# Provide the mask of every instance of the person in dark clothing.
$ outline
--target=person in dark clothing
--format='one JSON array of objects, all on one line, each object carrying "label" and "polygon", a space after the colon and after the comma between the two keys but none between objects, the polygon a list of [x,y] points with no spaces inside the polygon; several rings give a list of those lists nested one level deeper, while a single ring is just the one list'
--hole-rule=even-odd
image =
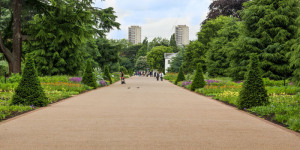
[{"label": "person in dark clothing", "polygon": [[154,72],[154,77],[156,77],[156,72]]},{"label": "person in dark clothing", "polygon": [[156,75],[157,81],[159,81],[159,74],[157,72]]}]

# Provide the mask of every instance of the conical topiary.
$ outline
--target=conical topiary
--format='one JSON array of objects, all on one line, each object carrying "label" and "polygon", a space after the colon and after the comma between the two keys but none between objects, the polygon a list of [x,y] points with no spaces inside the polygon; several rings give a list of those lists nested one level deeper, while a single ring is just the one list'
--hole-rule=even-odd
[{"label": "conical topiary", "polygon": [[94,88],[95,90],[98,87],[97,84],[95,76],[93,72],[92,66],[90,61],[88,61],[87,64],[83,77],[81,82],[84,84]]},{"label": "conical topiary", "polygon": [[104,72],[104,76],[105,80],[111,81],[110,82],[110,84],[112,84],[112,80],[110,75],[108,66],[105,66]]},{"label": "conical topiary", "polygon": [[38,78],[37,71],[36,71],[34,62],[32,58],[33,57],[27,57],[25,67],[22,76],[21,80],[18,86],[15,90],[12,100],[12,104],[15,105],[23,104],[24,105],[31,105],[40,107],[49,105],[48,104],[48,99],[42,87]]},{"label": "conical topiary", "polygon": [[251,54],[250,57],[250,64],[248,65],[247,72],[245,75],[245,80],[243,84],[242,89],[239,93],[239,97],[237,101],[237,105],[238,109],[242,109],[249,108],[256,106],[260,106],[269,104],[269,102],[267,92],[264,85],[259,67],[259,59],[257,55],[258,54]]},{"label": "conical topiary", "polygon": [[206,84],[205,80],[204,79],[202,68],[202,67],[201,63],[198,63],[196,73],[193,79],[191,87],[191,90],[194,91],[198,88],[203,88]]},{"label": "conical topiary", "polygon": [[176,86],[178,82],[186,80],[185,79],[185,77],[183,71],[183,67],[181,66],[179,70],[179,72],[176,79],[175,84]]}]

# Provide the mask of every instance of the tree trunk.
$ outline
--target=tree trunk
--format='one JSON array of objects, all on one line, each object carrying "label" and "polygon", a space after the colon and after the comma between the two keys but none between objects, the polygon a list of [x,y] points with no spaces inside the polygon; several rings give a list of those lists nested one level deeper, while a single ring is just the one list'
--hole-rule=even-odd
[{"label": "tree trunk", "polygon": [[21,1],[23,0],[13,0],[12,6],[13,10],[13,51],[12,51],[14,58],[12,62],[12,73],[21,73],[21,59],[22,43],[21,26]]}]

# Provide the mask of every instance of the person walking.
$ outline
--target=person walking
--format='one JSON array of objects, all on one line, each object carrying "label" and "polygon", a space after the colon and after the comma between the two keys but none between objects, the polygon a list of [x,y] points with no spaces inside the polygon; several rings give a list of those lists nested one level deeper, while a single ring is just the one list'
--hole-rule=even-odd
[{"label": "person walking", "polygon": [[157,81],[159,81],[159,74],[157,72],[156,75]]},{"label": "person walking", "polygon": [[154,72],[154,77],[156,77],[156,72]]},{"label": "person walking", "polygon": [[164,74],[161,72],[159,76],[160,76],[162,82],[163,80]]}]

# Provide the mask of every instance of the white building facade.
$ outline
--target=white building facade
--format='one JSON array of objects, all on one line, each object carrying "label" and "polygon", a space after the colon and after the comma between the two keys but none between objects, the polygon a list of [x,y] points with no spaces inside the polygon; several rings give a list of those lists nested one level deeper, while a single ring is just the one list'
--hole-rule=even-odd
[{"label": "white building facade", "polygon": [[142,33],[141,28],[140,26],[132,26],[128,28],[128,37],[129,43],[130,41],[133,45],[141,43],[141,31]]},{"label": "white building facade", "polygon": [[165,65],[165,73],[167,73],[168,68],[171,66],[172,58],[177,56],[177,53],[164,53]]},{"label": "white building facade", "polygon": [[175,32],[175,36],[176,44],[179,46],[188,45],[189,43],[189,27],[185,25],[178,25],[177,27],[176,25]]}]

